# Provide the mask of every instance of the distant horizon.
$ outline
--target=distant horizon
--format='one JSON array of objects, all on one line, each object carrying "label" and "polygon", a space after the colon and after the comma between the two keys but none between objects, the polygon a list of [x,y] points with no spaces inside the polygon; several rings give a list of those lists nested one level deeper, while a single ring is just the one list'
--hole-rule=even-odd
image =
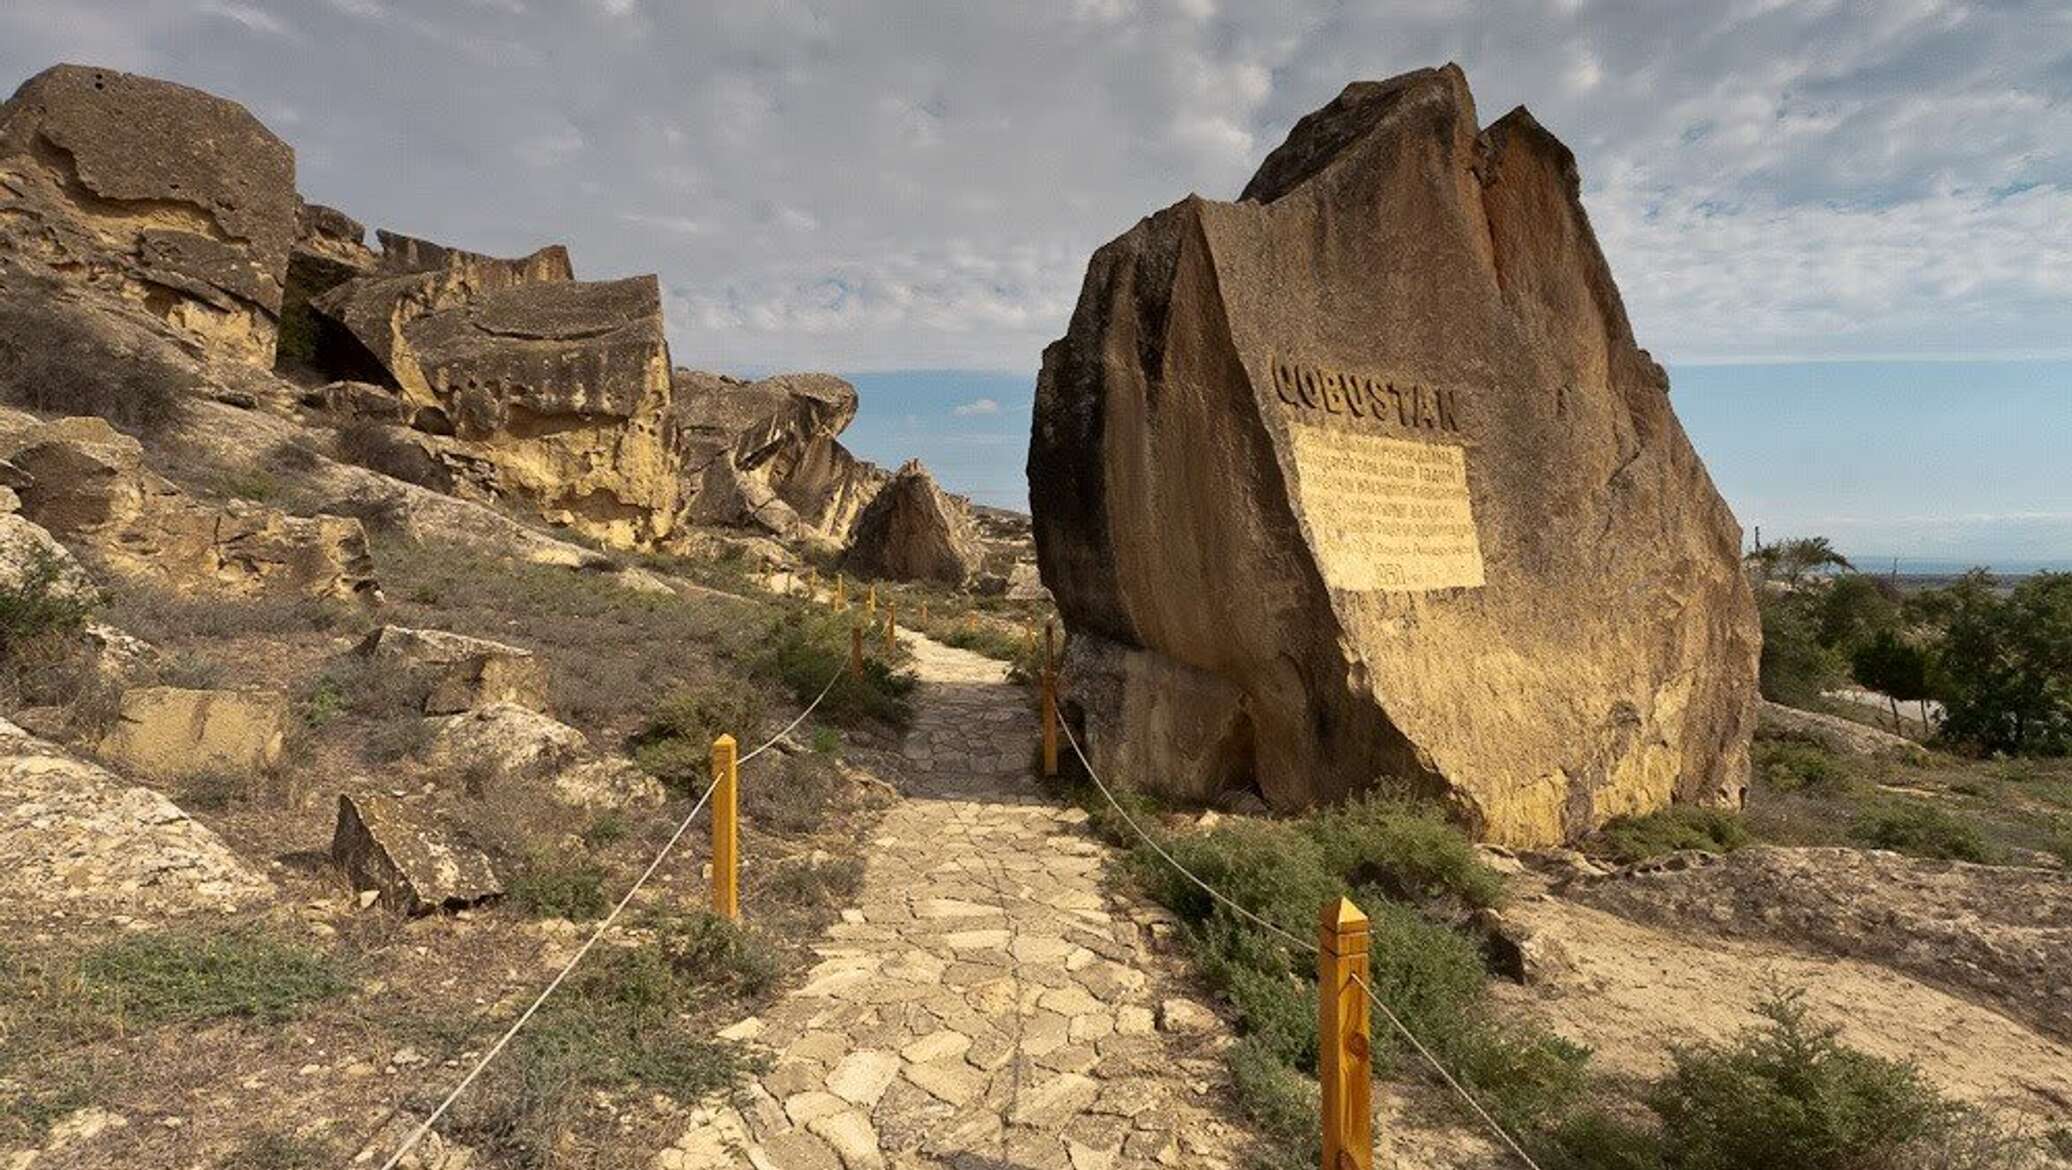
[{"label": "distant horizon", "polygon": [[[2062,452],[2072,452],[2072,360],[2013,358],[1996,360],[1749,362],[1669,362],[1672,404],[1751,543],[1759,526],[1766,543],[1797,536],[1825,535],[1863,571],[1931,574],[1983,567],[2006,575],[2072,570],[2072,475],[2062,471]],[[1035,373],[936,369],[843,372],[860,390],[859,414],[843,441],[861,457],[890,466],[918,456],[947,488],[983,504],[1028,512],[1024,469]]]}]

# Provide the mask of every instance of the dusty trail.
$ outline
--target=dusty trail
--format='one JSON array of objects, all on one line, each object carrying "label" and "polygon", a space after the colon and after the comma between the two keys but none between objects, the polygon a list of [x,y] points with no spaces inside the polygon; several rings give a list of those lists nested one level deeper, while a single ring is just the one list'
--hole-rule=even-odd
[{"label": "dusty trail", "polygon": [[1025,693],[1007,682],[1003,664],[908,634],[918,676],[917,719],[905,742],[905,799],[881,821],[858,902],[817,949],[821,962],[765,1015],[729,1031],[769,1047],[775,1061],[741,1106],[710,1110],[653,1164],[659,1170],[751,1166],[792,1170],[953,1167],[983,1170],[1131,1170],[1166,1165],[1230,1167],[1243,1136],[1223,1119],[1236,1115],[1217,1048],[1225,1039],[1211,1017],[1189,1015],[1185,1031],[1161,1028],[1160,1001],[1172,993],[1170,961],[1149,950],[1137,912],[1103,890],[1102,869],[1110,851],[1086,831],[1084,813],[1045,799],[1029,775],[1035,739]]}]

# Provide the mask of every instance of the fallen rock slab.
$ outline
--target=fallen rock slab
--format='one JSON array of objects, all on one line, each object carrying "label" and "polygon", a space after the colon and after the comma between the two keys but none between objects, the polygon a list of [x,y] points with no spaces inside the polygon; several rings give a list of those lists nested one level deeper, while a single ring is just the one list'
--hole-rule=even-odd
[{"label": "fallen rock slab", "polygon": [[548,675],[545,661],[527,649],[495,641],[447,632],[389,625],[370,634],[356,650],[362,656],[400,670],[418,671],[428,676],[429,689],[422,708],[426,715],[449,715],[505,702],[545,713],[548,707]]},{"label": "fallen rock slab", "polygon": [[10,907],[123,916],[238,910],[268,901],[275,887],[220,840],[157,791],[127,783],[109,771],[0,720],[0,903]]},{"label": "fallen rock slab", "polygon": [[905,464],[863,510],[843,566],[858,576],[932,582],[961,588],[978,575],[985,553],[965,502],[943,492],[918,459]]},{"label": "fallen rock slab", "polygon": [[498,703],[460,714],[426,719],[431,735],[421,756],[428,765],[460,773],[481,773],[493,781],[542,776],[551,771],[576,762],[590,745],[584,733],[541,713],[513,703]]},{"label": "fallen rock slab", "polygon": [[287,699],[277,692],[208,690],[156,686],[130,689],[121,696],[118,718],[101,740],[96,751],[102,758],[151,776],[180,777],[211,773],[251,776],[274,766],[281,759],[286,729]]},{"label": "fallen rock slab", "polygon": [[486,855],[452,840],[445,832],[418,819],[399,799],[379,794],[341,795],[331,855],[357,891],[376,891],[380,905],[411,916],[470,907],[501,895],[504,891]]},{"label": "fallen rock slab", "polygon": [[1759,712],[1762,731],[1787,737],[1809,740],[1835,753],[1870,758],[1923,758],[1927,751],[1915,741],[1838,716],[1794,708],[1765,699]]}]

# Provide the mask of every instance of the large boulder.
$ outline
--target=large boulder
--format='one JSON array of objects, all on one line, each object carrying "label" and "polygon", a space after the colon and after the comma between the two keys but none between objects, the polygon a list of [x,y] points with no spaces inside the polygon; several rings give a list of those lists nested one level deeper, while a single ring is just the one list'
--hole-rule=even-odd
[{"label": "large boulder", "polygon": [[315,364],[337,376],[395,385],[412,425],[453,435],[447,459],[486,496],[513,496],[535,507],[544,518],[615,546],[648,547],[667,536],[677,523],[683,480],[672,410],[671,370],[657,281],[652,275],[608,282],[575,282],[565,250],[554,246],[519,260],[499,260],[383,232],[380,266],[375,273],[345,281],[310,302],[323,326]]},{"label": "large boulder", "polygon": [[1913,740],[1835,715],[1798,709],[1764,699],[1760,707],[1760,724],[1765,734],[1811,742],[1838,754],[1876,758],[1921,759],[1927,756],[1926,750]]},{"label": "large boulder", "polygon": [[9,722],[0,721],[0,895],[11,908],[50,911],[77,925],[84,911],[113,917],[242,909],[270,900],[275,891],[270,881],[243,861],[213,833],[152,789],[132,785]]},{"label": "large boulder", "polygon": [[449,715],[507,702],[538,711],[547,711],[549,679],[545,661],[529,650],[499,642],[441,631],[386,625],[369,635],[358,648],[358,653],[392,670],[414,672],[422,676],[427,690],[422,709],[426,715]]},{"label": "large boulder", "polygon": [[917,459],[903,465],[888,484],[876,495],[857,523],[853,542],[842,564],[850,572],[860,576],[934,582],[961,588],[979,573],[984,553],[965,502],[942,491]]},{"label": "large boulder", "polygon": [[96,417],[84,416],[0,430],[0,458],[18,473],[20,513],[87,558],[122,576],[147,580],[177,591],[244,596],[294,596],[372,601],[380,597],[363,527],[358,519],[340,516],[292,517],[272,508],[239,500],[216,506],[195,499],[144,466],[141,445]]},{"label": "large boulder", "polygon": [[1481,131],[1462,71],[1452,66],[1349,87],[1269,155],[1236,204],[1191,197],[1145,220],[1095,254],[1067,335],[1044,353],[1028,471],[1042,576],[1073,632],[1064,690],[1096,764],[1115,779],[1207,798],[1252,789],[1285,810],[1382,787],[1446,799],[1470,828],[1493,841],[1535,845],[1581,834],[1611,817],[1680,802],[1734,802],[1744,786],[1755,705],[1756,611],[1738,562],[1739,530],[1670,408],[1666,375],[1637,345],[1581,204],[1573,155],[1521,108]]},{"label": "large boulder", "polygon": [[300,231],[301,201],[296,192],[294,153],[240,105],[184,86],[97,67],[61,64],[29,78],[0,109],[0,251],[24,255],[45,269],[116,295],[174,325],[213,352],[270,366],[289,255]]},{"label": "large boulder", "polygon": [[207,774],[251,776],[272,768],[282,757],[287,725],[287,704],[284,696],[274,692],[188,689],[163,685],[128,689],[121,696],[117,718],[95,749],[100,757],[146,775],[175,778]]},{"label": "large boulder", "polygon": [[502,887],[486,855],[420,819],[400,800],[377,793],[340,796],[331,855],[355,890],[373,892],[377,901],[390,910],[415,917],[435,911],[464,909],[502,895]]},{"label": "large boulder", "polygon": [[690,495],[685,512],[694,523],[740,526],[836,546],[846,542],[862,512],[888,478],[877,466],[855,458],[837,439],[858,413],[858,397],[852,384],[830,374],[785,374],[749,382],[717,374],[679,369],[673,372],[674,407]]}]

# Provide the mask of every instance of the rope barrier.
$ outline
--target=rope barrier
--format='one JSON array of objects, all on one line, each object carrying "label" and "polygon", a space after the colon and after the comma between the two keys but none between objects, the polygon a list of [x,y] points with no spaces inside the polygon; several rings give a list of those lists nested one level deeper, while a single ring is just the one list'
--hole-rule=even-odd
[{"label": "rope barrier", "polygon": [[[620,916],[627,906],[663,863],[709,801],[719,782],[715,777],[649,865],[611,911],[541,993],[383,1165],[380,1170],[393,1170],[533,1017]],[[763,744],[741,758],[741,763],[754,758],[795,729],[824,699],[847,668],[846,664],[839,668],[805,710]]]},{"label": "rope barrier", "polygon": [[[1074,754],[1105,799],[1143,843],[1185,878],[1240,916],[1277,936],[1308,955],[1316,955],[1319,947],[1258,915],[1215,888],[1185,867],[1145,831],[1115,797],[1083,751],[1068,721],[1061,718],[1058,722]],[[1501,1142],[1532,1170],[1541,1169],[1510,1135],[1446,1069],[1389,1007],[1366,981],[1355,976],[1367,996],[1390,1024],[1438,1074],[1449,1088],[1463,1100]]]}]

